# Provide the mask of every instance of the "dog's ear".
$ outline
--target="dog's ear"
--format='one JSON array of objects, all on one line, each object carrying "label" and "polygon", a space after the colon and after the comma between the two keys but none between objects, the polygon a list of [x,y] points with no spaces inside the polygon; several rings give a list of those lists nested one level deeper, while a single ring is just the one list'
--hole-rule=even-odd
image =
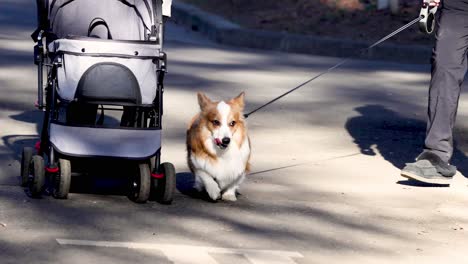
[{"label": "dog's ear", "polygon": [[245,97],[245,92],[241,92],[238,96],[230,100],[229,103],[237,105],[242,109],[244,109],[245,103],[244,99]]},{"label": "dog's ear", "polygon": [[205,109],[207,105],[211,104],[212,102],[204,93],[200,92],[199,91],[197,95],[198,97],[198,102],[201,110],[203,110]]}]

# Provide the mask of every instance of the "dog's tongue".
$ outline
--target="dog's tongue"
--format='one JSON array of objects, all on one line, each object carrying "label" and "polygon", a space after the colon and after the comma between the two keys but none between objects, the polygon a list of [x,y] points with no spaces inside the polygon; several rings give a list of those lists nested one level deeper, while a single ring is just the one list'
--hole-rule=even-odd
[{"label": "dog's tongue", "polygon": [[222,142],[219,138],[215,138],[215,142],[217,145],[221,145],[222,143]]}]

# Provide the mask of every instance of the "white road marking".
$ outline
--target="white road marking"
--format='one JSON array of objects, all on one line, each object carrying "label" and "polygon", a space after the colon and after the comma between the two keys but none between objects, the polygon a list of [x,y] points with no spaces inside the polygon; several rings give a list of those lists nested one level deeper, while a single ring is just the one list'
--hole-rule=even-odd
[{"label": "white road marking", "polygon": [[303,258],[303,255],[297,252],[287,251],[263,250],[239,249],[210,247],[167,244],[147,243],[125,242],[99,241],[80,240],[56,239],[57,243],[61,245],[86,246],[97,247],[125,248],[134,249],[143,249],[158,250],[165,254],[168,259],[176,264],[194,264],[198,263],[209,264],[219,264],[216,260],[209,255],[210,253],[219,254],[235,254],[245,256],[252,264],[296,264],[293,258]]}]

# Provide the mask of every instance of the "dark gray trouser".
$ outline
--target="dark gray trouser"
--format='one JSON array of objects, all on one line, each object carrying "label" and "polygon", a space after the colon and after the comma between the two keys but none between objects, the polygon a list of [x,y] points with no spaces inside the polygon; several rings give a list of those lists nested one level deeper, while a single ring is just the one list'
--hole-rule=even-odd
[{"label": "dark gray trouser", "polygon": [[436,36],[436,44],[433,51],[432,64],[432,75],[429,92],[428,117],[427,132],[425,142],[425,151],[430,151],[437,155],[445,161],[449,162],[453,153],[453,128],[455,122],[461,88],[467,69],[468,27],[468,3],[458,0],[446,0],[440,14]]}]

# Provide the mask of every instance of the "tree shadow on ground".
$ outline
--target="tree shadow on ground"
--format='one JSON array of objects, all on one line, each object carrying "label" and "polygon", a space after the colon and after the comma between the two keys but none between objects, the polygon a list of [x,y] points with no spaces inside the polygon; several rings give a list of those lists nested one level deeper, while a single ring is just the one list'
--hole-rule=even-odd
[{"label": "tree shadow on ground", "polygon": [[[389,162],[398,169],[402,169],[406,163],[413,162],[423,149],[425,136],[426,122],[421,120],[407,117],[400,114],[380,105],[365,105],[354,109],[360,115],[347,120],[345,127],[349,133],[354,138],[354,142],[360,149],[361,153],[365,155],[374,156],[380,153],[385,160]],[[468,158],[460,148],[455,145],[452,162],[463,175],[468,175]],[[404,184],[422,186],[434,186],[432,185],[419,184],[413,181],[402,181],[398,183]]]}]

